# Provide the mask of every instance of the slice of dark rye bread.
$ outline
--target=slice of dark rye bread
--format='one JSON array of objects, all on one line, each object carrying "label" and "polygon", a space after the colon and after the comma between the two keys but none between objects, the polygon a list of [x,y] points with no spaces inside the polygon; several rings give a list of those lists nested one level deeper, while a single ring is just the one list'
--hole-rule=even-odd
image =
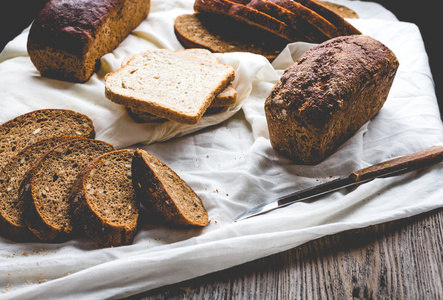
[{"label": "slice of dark rye bread", "polygon": [[283,22],[292,28],[295,28],[305,38],[304,41],[318,43],[322,42],[332,37],[337,37],[337,28],[328,21],[313,11],[294,1],[292,1],[294,8],[293,10],[289,10],[279,5],[271,0],[230,0],[230,1],[244,5],[269,15]]},{"label": "slice of dark rye bread", "polygon": [[48,242],[65,241],[74,230],[72,212],[72,206],[69,200],[72,186],[77,176],[84,167],[92,160],[99,155],[116,150],[114,146],[102,141],[90,139],[76,139],[61,144],[53,148],[44,155],[26,174],[19,188],[19,200],[25,203],[24,215],[27,226],[41,241]]},{"label": "slice of dark rye bread", "polygon": [[304,40],[304,36],[298,30],[271,16],[248,6],[227,0],[195,0],[194,7],[194,11],[198,13],[205,13],[220,14],[231,17],[238,20],[270,32],[291,42]]},{"label": "slice of dark rye bread", "polygon": [[90,238],[96,242],[99,247],[105,247],[125,245],[131,244],[136,233],[139,214],[139,204],[133,187],[132,178],[132,161],[134,150],[126,149],[122,149],[104,154],[96,158],[87,165],[76,179],[70,198],[73,204],[74,210],[74,217],[78,225]]},{"label": "slice of dark rye bread", "polygon": [[203,48],[215,53],[240,52],[248,52],[261,55],[272,62],[285,47],[288,41],[269,32],[237,20],[227,16],[208,13],[196,13],[194,14],[186,14],[180,15],[175,19],[174,26],[174,31],[177,38],[184,48]]},{"label": "slice of dark rye bread", "polygon": [[[338,28],[340,36],[353,35],[357,35],[362,33],[348,22],[341,16],[334,11],[330,9],[325,5],[324,6],[322,1],[306,0],[300,0],[296,2],[298,2],[301,4],[317,13],[323,17]],[[292,6],[290,2],[294,0],[279,0],[279,5],[285,5]]]},{"label": "slice of dark rye bread", "polygon": [[85,115],[70,110],[62,109],[45,109],[41,110],[36,110],[19,116],[0,125],[0,168],[7,164],[10,158],[22,150],[28,145],[48,137],[65,135],[91,138],[95,138],[95,130],[91,119]]},{"label": "slice of dark rye bread", "polygon": [[166,225],[179,226],[206,226],[208,223],[208,214],[201,200],[191,187],[169,167],[158,159],[142,149],[137,149],[134,154],[132,165],[132,172],[134,189],[141,203],[150,211],[159,215]]},{"label": "slice of dark rye bread", "polygon": [[19,187],[27,171],[48,151],[52,148],[62,143],[78,137],[63,136],[58,137],[54,137],[42,140],[28,146],[19,153],[10,159],[0,172],[0,234],[8,239],[16,241],[30,241],[35,240],[35,236],[30,232],[26,224],[23,213],[25,208],[24,203],[19,198]]}]

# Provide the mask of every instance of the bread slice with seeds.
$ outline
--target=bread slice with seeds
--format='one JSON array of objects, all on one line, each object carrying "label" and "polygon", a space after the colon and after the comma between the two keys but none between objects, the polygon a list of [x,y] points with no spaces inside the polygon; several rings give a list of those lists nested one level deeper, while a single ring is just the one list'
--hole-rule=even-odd
[{"label": "bread slice with seeds", "polygon": [[49,137],[65,135],[91,138],[95,138],[95,130],[91,119],[85,115],[71,110],[61,109],[44,109],[42,110],[37,110],[18,116],[7,122],[0,125],[0,168],[7,164],[10,158],[22,150],[28,145]]},{"label": "bread slice with seeds", "polygon": [[191,187],[169,167],[158,159],[146,151],[141,149],[136,149],[132,163],[133,185],[138,197],[143,205],[149,210],[159,215],[166,225],[182,226],[206,226],[208,222],[208,214],[201,200]]},{"label": "bread slice with seeds", "polygon": [[132,182],[132,174],[131,167],[134,150],[127,149],[123,149],[104,154],[98,157],[88,164],[78,177],[75,183],[71,196],[71,200],[74,207],[74,215],[79,227],[93,240],[101,247],[106,247],[132,244],[136,232],[139,215],[138,203]]},{"label": "bread slice with seeds", "polygon": [[114,146],[102,141],[90,139],[76,139],[61,144],[53,148],[42,157],[26,174],[19,188],[19,201],[23,201],[26,206],[24,212],[25,220],[28,227],[41,241],[48,242],[56,242],[63,241],[74,232],[74,226],[72,214],[72,206],[68,199],[74,182],[77,176],[84,167],[92,160],[99,155],[116,150]]},{"label": "bread slice with seeds", "polygon": [[24,218],[24,213],[25,205],[19,198],[19,187],[27,171],[48,151],[52,148],[64,142],[78,137],[61,136],[45,139],[30,145],[9,160],[8,164],[6,164],[0,172],[0,234],[8,239],[16,241],[28,241],[35,240],[35,236],[29,231]]}]

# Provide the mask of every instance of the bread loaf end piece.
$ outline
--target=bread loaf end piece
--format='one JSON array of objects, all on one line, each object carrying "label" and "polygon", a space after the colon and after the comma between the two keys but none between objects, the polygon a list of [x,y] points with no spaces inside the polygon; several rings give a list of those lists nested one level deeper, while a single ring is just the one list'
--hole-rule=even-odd
[{"label": "bread loaf end piece", "polygon": [[353,135],[363,125],[378,113],[386,100],[399,65],[395,54],[382,43],[368,36],[359,35],[334,38],[315,47],[308,51],[286,70],[265,101],[265,110],[272,147],[282,155],[302,164],[315,164],[322,161]]},{"label": "bread loaf end piece", "polygon": [[123,149],[107,153],[96,158],[88,164],[77,178],[72,191],[70,198],[74,208],[74,216],[78,225],[90,238],[96,242],[99,247],[105,247],[127,245],[132,243],[136,233],[139,215],[139,206],[132,183],[132,173],[131,169],[134,150],[128,149]]},{"label": "bread loaf end piece", "polygon": [[142,204],[149,210],[159,215],[162,220],[168,225],[179,226],[206,226],[208,222],[208,214],[201,200],[188,184],[182,179],[170,168],[165,164],[144,150],[137,149],[134,155],[132,166],[134,188]]},{"label": "bread loaf end piece", "polygon": [[99,59],[105,54],[110,52],[120,44],[129,33],[147,17],[150,9],[150,0],[104,0],[100,1],[86,0],[50,0],[45,6],[31,26],[27,47],[31,60],[42,76],[73,82],[86,82],[92,75],[98,67]]}]

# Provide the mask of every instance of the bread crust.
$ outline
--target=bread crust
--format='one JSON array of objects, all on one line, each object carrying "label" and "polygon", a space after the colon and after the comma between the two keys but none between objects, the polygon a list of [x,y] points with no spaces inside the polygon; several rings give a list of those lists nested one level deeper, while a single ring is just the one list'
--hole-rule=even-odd
[{"label": "bread crust", "polygon": [[[142,204],[150,211],[160,216],[167,226],[206,226],[208,223],[208,215],[201,200],[188,184],[182,179],[171,169],[165,164],[144,150],[137,149],[134,154],[132,166],[134,188]],[[164,179],[164,175],[170,177],[174,182],[174,186],[168,188],[168,182]],[[179,204],[181,191],[185,196],[186,200]],[[166,174],[160,174],[155,168],[163,170]],[[171,188],[178,192],[175,195],[171,194]],[[190,210],[182,209],[179,207],[185,207]]]},{"label": "bread crust", "polygon": [[138,0],[134,1],[124,0],[104,0],[100,1],[86,0],[50,0],[45,6],[31,26],[29,34],[27,47],[31,60],[42,76],[74,82],[86,82],[92,75],[98,66],[97,64],[100,57],[116,48],[126,36],[147,17],[150,9],[150,0]]},{"label": "bread crust", "polygon": [[88,116],[71,110],[63,109],[43,109],[41,110],[35,110],[18,116],[0,125],[0,154],[0,169],[6,164],[10,158],[22,150],[28,145],[51,136],[66,135],[80,136],[88,138],[95,138],[95,129],[92,121]]},{"label": "bread crust", "polygon": [[287,40],[279,37],[267,31],[226,16],[207,13],[196,13],[194,14],[186,14],[178,16],[175,20],[174,25],[174,33],[181,44],[186,48],[204,48],[216,53],[239,52],[248,52],[261,55],[270,61],[274,60],[287,44]]},{"label": "bread crust", "polygon": [[308,51],[286,70],[265,101],[265,110],[272,147],[284,156],[303,164],[315,164],[321,162],[349,138],[365,123],[377,114],[386,100],[399,64],[394,53],[380,42],[370,37],[362,35],[354,35],[335,38],[321,44]]},{"label": "bread crust", "polygon": [[330,23],[322,17],[313,11],[294,1],[291,1],[292,5],[290,10],[285,7],[278,4],[278,2],[271,0],[229,0],[234,2],[239,3],[252,8],[269,15],[283,22],[289,26],[296,29],[299,32],[300,36],[303,36],[305,41],[319,43],[337,35],[337,29]]},{"label": "bread crust", "polygon": [[272,33],[291,42],[304,40],[303,35],[297,30],[280,21],[269,15],[247,6],[227,0],[196,0],[194,4],[194,11],[201,13],[212,13],[225,15],[252,25]]},{"label": "bread crust", "polygon": [[[58,205],[58,203],[52,204],[45,201],[43,196],[45,187],[36,186],[36,177],[46,165],[47,161],[55,157],[59,161],[63,161],[65,153],[56,150],[64,148],[68,151],[70,150],[69,146],[77,143],[86,147],[92,147],[91,144],[98,143],[98,146],[97,155],[115,150],[115,147],[102,141],[81,138],[68,141],[60,144],[52,148],[43,155],[25,175],[19,189],[19,200],[23,202],[26,206],[24,213],[24,217],[29,230],[43,242],[59,242],[67,240],[75,231],[74,225],[72,219],[71,204],[67,201],[65,203],[69,208],[63,212],[61,217],[65,217],[70,220],[65,224],[53,224],[53,220],[48,220],[44,215],[46,211],[40,211],[43,209],[53,209],[52,205]],[[68,197],[71,190],[72,186],[65,186]],[[83,166],[79,165],[75,168],[79,173]],[[46,192],[51,193],[51,188]],[[58,183],[59,186],[65,182]],[[96,157],[90,157],[91,160]],[[77,163],[73,161],[68,163]],[[78,174],[70,174],[75,176]]]},{"label": "bread crust", "polygon": [[[301,4],[317,13],[337,27],[339,36],[354,35],[362,34],[361,32],[353,26],[342,17],[333,11],[329,9],[319,1],[309,0],[300,0],[296,2],[298,2]],[[289,2],[293,0],[278,0],[281,4]]]},{"label": "bread crust", "polygon": [[23,242],[26,241],[36,241],[37,239],[28,228],[25,220],[24,213],[26,206],[24,202],[19,199],[19,187],[27,172],[39,159],[43,155],[52,148],[60,144],[69,140],[79,138],[72,136],[61,136],[59,137],[54,137],[42,140],[28,146],[23,150],[12,158],[8,164],[0,171],[0,229],[1,235],[11,240]]},{"label": "bread crust", "polygon": [[[134,210],[134,221],[128,226],[124,224],[114,224],[104,219],[95,209],[88,196],[88,189],[86,186],[86,181],[91,174],[91,171],[97,163],[106,158],[115,155],[133,155],[134,150],[128,149],[114,151],[100,156],[91,161],[83,170],[79,175],[73,187],[70,199],[74,207],[74,215],[77,227],[87,234],[90,238],[96,242],[99,247],[114,247],[124,245],[128,245],[132,243],[137,230],[139,214],[138,209],[138,200],[128,199],[128,203],[132,202],[131,210]],[[105,206],[109,203],[102,203]]]}]

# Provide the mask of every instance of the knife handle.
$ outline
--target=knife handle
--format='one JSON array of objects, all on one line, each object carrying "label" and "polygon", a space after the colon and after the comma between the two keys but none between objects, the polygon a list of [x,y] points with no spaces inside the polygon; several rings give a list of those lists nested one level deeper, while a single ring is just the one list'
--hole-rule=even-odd
[{"label": "knife handle", "polygon": [[418,169],[443,161],[443,146],[434,146],[422,151],[404,156],[384,162],[353,172],[350,176],[356,182],[365,181],[379,177],[389,177],[389,175],[396,175]]}]

